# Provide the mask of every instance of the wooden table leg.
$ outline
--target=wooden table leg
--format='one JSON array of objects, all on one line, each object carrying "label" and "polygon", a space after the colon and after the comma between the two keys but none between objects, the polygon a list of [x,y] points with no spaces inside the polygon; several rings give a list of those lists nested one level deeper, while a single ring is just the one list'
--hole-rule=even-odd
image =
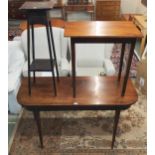
[{"label": "wooden table leg", "polygon": [[120,81],[122,70],[123,62],[125,49],[125,43],[122,44],[121,54],[119,67],[118,80],[119,81]]},{"label": "wooden table leg", "polygon": [[115,113],[114,123],[113,132],[112,141],[111,148],[112,150],[114,145],[116,133],[119,120],[120,114],[120,110],[116,110]]},{"label": "wooden table leg", "polygon": [[38,110],[34,110],[33,112],[34,118],[35,119],[38,130],[40,142],[41,148],[43,148],[43,141],[41,127],[40,114],[40,112]]},{"label": "wooden table leg", "polygon": [[74,61],[76,61],[75,50],[75,41],[74,43],[73,39],[71,39],[71,43],[72,57],[72,78],[73,92],[73,97],[76,97],[76,67],[75,69],[76,65],[75,67],[76,62]]},{"label": "wooden table leg", "polygon": [[136,43],[136,39],[133,39],[132,44],[131,42],[131,47],[129,53],[127,65],[126,71],[124,79],[123,84],[121,95],[122,96],[124,96],[125,95],[126,87],[129,75],[131,65],[132,59],[134,53],[135,43]]},{"label": "wooden table leg", "polygon": [[50,35],[49,24],[47,21],[46,26],[46,30],[48,45],[49,51],[50,61],[52,76],[53,84],[54,96],[57,96],[57,91],[55,77],[54,67],[53,58],[51,46],[50,41]]},{"label": "wooden table leg", "polygon": [[[32,53],[33,61],[35,61],[35,48],[34,35],[34,26],[35,25],[31,24],[31,28],[32,32],[31,31],[32,39]],[[35,84],[35,71],[33,71],[33,81]]]},{"label": "wooden table leg", "polygon": [[27,24],[27,45],[28,59],[28,85],[29,95],[31,95],[31,79],[30,75],[31,77],[30,72],[30,24],[28,19]]},{"label": "wooden table leg", "polygon": [[50,32],[51,36],[52,46],[54,59],[55,61],[56,70],[57,78],[58,83],[59,81],[59,74],[57,60],[56,53],[54,40],[53,33],[53,29],[51,23],[51,21],[48,21],[49,23]]}]

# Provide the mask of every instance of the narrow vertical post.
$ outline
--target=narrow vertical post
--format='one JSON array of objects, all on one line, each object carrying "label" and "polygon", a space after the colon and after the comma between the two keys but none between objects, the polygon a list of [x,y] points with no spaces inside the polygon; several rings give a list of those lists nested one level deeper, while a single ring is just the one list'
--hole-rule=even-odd
[{"label": "narrow vertical post", "polygon": [[111,147],[113,150],[115,140],[116,132],[117,132],[117,128],[119,120],[120,114],[120,110],[116,110],[115,113],[114,123],[113,130],[112,142]]},{"label": "narrow vertical post", "polygon": [[123,85],[122,89],[121,96],[124,96],[125,95],[126,87],[129,75],[129,73],[131,65],[132,59],[134,52],[135,45],[136,41],[136,39],[133,39],[131,43],[130,52],[129,53],[127,65],[126,72],[124,79]]},{"label": "narrow vertical post", "polygon": [[31,79],[30,75],[31,77],[30,72],[30,25],[29,20],[28,18],[27,25],[27,47],[28,61],[28,87],[29,95],[31,95]]},{"label": "narrow vertical post", "polygon": [[[58,67],[56,53],[54,40],[52,27],[51,22],[50,20],[49,23],[51,37],[52,44],[53,52],[55,63],[57,76],[57,81],[59,81],[59,76]],[[63,50],[63,49],[62,48],[62,50]]]},{"label": "narrow vertical post", "polygon": [[[32,30],[32,53],[33,61],[35,61],[35,47],[34,34],[34,26],[35,25],[31,24]],[[33,81],[35,84],[35,71],[33,71]]]},{"label": "narrow vertical post", "polygon": [[75,48],[75,41],[74,43],[73,38],[71,38],[71,44],[72,58],[72,78],[73,92],[73,96],[75,99],[76,95],[76,66],[75,63],[76,65],[76,61]]},{"label": "narrow vertical post", "polygon": [[39,111],[35,109],[36,110],[33,110],[34,119],[35,119],[38,131],[40,142],[41,148],[43,148],[43,139],[42,135],[41,126],[40,113]]},{"label": "narrow vertical post", "polygon": [[123,63],[124,56],[125,48],[125,43],[122,44],[121,52],[120,61],[119,68],[118,79],[118,83],[120,80],[122,71]]},{"label": "narrow vertical post", "polygon": [[46,24],[46,29],[48,42],[49,52],[51,67],[52,74],[53,78],[52,76],[53,81],[53,85],[54,93],[55,97],[57,94],[56,85],[55,78],[54,67],[53,62],[53,58],[52,54],[50,41],[49,28],[48,21]]}]

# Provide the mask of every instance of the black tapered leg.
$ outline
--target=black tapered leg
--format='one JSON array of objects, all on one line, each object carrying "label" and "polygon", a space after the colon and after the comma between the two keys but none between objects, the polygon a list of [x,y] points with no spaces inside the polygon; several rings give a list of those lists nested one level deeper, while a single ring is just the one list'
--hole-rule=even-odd
[{"label": "black tapered leg", "polygon": [[73,92],[73,96],[75,99],[76,95],[76,65],[75,67],[76,62],[74,61],[76,61],[75,54],[75,43],[71,37],[71,43],[72,57],[72,78]]},{"label": "black tapered leg", "polygon": [[136,39],[132,39],[134,40],[132,41],[129,55],[127,64],[126,73],[124,78],[123,85],[122,89],[121,96],[124,96],[125,95],[126,87],[129,75],[129,73],[131,65],[132,59],[134,52],[135,45],[136,41]]},{"label": "black tapered leg", "polygon": [[111,146],[112,150],[114,145],[116,133],[117,132],[117,128],[119,120],[120,114],[120,110],[116,110],[115,113],[114,123],[113,130],[112,142]]},{"label": "black tapered leg", "polygon": [[53,53],[56,67],[57,79],[58,82],[59,80],[59,74],[57,60],[56,53],[54,40],[53,36],[53,32],[51,22],[49,21],[50,32],[51,36],[52,45],[53,49]]},{"label": "black tapered leg", "polygon": [[28,85],[29,95],[31,95],[31,83],[30,70],[30,28],[29,19],[27,22],[27,45],[28,59]]},{"label": "black tapered leg", "polygon": [[34,118],[36,122],[37,127],[39,136],[41,148],[43,148],[43,139],[42,135],[41,126],[40,113],[38,110],[34,110],[33,112]]},{"label": "black tapered leg", "polygon": [[53,60],[51,48],[50,39],[49,31],[48,22],[46,25],[46,29],[48,42],[49,52],[51,65],[52,77],[53,75],[52,80],[53,78],[53,84],[54,94],[56,97],[57,93],[56,87],[55,76],[54,69]]},{"label": "black tapered leg", "polygon": [[[32,53],[33,61],[35,61],[35,48],[34,35],[34,25],[33,24],[31,25],[32,29]],[[35,71],[33,71],[33,81],[35,84]]]},{"label": "black tapered leg", "polygon": [[118,80],[119,82],[120,80],[122,71],[123,63],[124,56],[125,48],[125,43],[122,44],[121,54],[119,67]]}]

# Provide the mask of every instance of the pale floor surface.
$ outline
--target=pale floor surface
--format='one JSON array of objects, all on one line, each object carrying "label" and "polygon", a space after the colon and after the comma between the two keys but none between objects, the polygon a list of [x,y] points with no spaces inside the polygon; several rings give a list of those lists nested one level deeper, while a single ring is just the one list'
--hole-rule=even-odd
[{"label": "pale floor surface", "polygon": [[18,126],[19,121],[21,117],[22,113],[23,110],[20,110],[22,111],[18,114],[12,114],[8,113],[8,149],[10,150],[11,145],[13,141],[14,135],[15,137],[16,130]]}]

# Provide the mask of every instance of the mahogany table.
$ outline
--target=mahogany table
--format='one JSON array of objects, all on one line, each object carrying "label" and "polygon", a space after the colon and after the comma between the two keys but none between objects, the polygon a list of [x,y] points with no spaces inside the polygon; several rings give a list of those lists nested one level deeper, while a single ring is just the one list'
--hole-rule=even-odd
[{"label": "mahogany table", "polygon": [[77,91],[78,95],[75,99],[72,95],[72,80],[70,80],[70,77],[60,77],[60,82],[57,82],[57,95],[55,98],[51,93],[51,89],[52,89],[50,81],[50,77],[42,77],[36,78],[36,83],[33,83],[32,88],[32,94],[33,95],[29,96],[28,91],[28,87],[27,78],[23,78],[17,97],[19,103],[25,108],[33,112],[36,122],[38,129],[41,147],[43,148],[43,141],[41,129],[40,115],[40,111],[44,111],[67,110],[115,110],[115,114],[113,132],[111,148],[113,148],[114,145],[116,132],[120,114],[120,111],[128,108],[137,101],[137,94],[132,84],[131,80],[129,80],[126,91],[126,95],[123,97],[119,96],[123,82],[117,83],[117,77],[105,77],[97,76],[95,77],[77,77]]},{"label": "mahogany table", "polygon": [[75,44],[78,43],[122,43],[122,46],[120,64],[118,78],[118,82],[120,81],[122,69],[123,59],[124,58],[125,44],[131,44],[131,46],[128,59],[126,73],[124,77],[124,80],[121,93],[121,97],[125,95],[126,87],[128,79],[131,63],[134,51],[135,44],[137,38],[142,38],[142,34],[138,29],[132,22],[128,21],[85,21],[81,22],[66,22],[65,27],[65,37],[70,37],[71,39],[71,45],[72,59],[71,57],[72,63],[72,67],[73,87],[73,96],[76,97],[76,70],[75,66],[76,62],[76,57]]}]

